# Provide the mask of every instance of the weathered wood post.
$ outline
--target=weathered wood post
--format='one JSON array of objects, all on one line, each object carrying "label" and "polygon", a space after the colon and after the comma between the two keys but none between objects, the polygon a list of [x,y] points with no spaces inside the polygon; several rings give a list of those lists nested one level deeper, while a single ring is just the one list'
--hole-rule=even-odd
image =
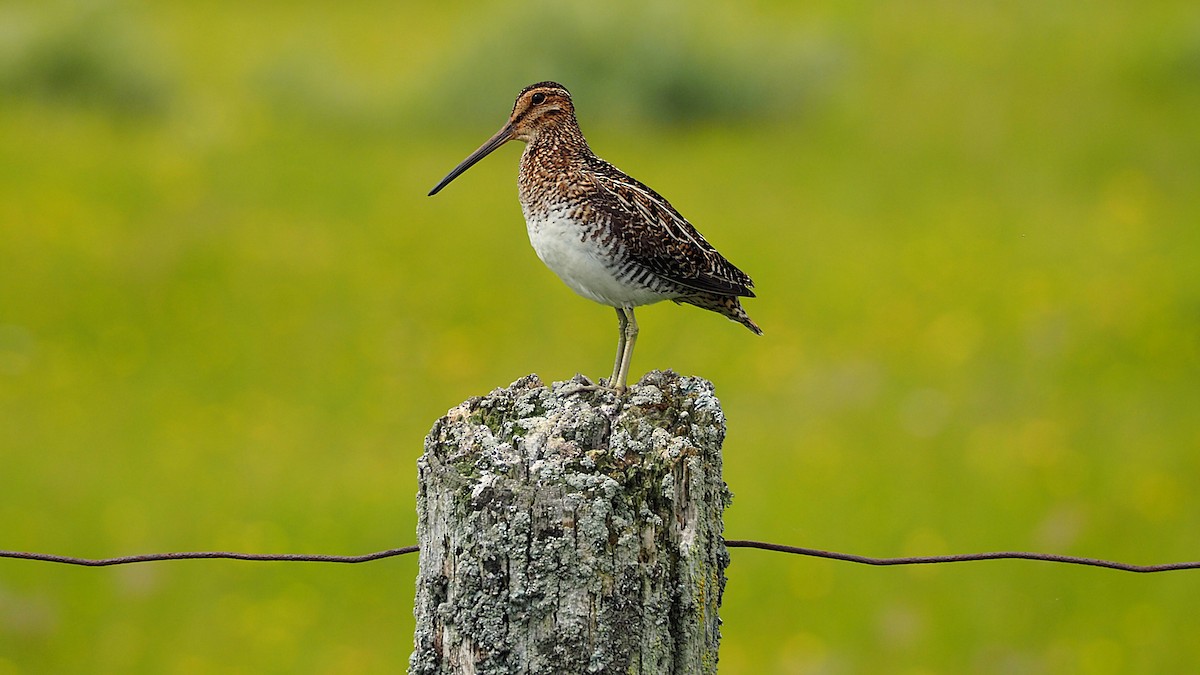
[{"label": "weathered wood post", "polygon": [[451,409],[430,431],[419,466],[418,529],[420,568],[417,584],[415,650],[410,661],[411,673],[716,673],[720,632],[718,615],[728,558],[723,541],[722,513],[731,496],[722,478],[723,413],[708,380],[655,371],[633,386],[623,401],[608,392],[569,393],[579,385],[574,380],[548,388],[532,375]]}]

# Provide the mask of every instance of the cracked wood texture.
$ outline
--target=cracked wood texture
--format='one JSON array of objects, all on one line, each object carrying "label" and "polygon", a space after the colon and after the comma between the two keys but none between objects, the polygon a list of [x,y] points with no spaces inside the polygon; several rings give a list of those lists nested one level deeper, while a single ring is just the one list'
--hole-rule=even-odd
[{"label": "cracked wood texture", "polygon": [[418,537],[421,550],[415,609],[417,624],[410,673],[716,673],[720,633],[718,612],[729,558],[723,542],[722,513],[731,496],[722,478],[721,446],[725,435],[725,418],[708,380],[657,371],[648,374],[622,399],[606,390],[578,392],[582,379],[546,386],[534,375],[457,406],[434,424],[419,462]]}]

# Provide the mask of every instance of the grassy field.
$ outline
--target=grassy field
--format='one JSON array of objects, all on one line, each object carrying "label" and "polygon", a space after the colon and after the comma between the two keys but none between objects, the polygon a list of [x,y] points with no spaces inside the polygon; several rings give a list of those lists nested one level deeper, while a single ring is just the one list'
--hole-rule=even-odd
[{"label": "grassy field", "polygon": [[[715,315],[669,304],[643,309],[634,374],[667,367],[713,379],[729,419],[725,476],[735,494],[726,534],[874,556],[1034,549],[1144,563],[1200,559],[1200,12],[1194,2],[758,3],[751,12],[685,3],[478,5],[365,2],[334,11],[326,3],[16,2],[0,7],[0,548],[92,556],[175,550],[362,553],[414,542],[415,462],[432,421],[458,402],[536,371],[547,381],[608,374],[615,340],[612,311],[574,296],[529,249],[515,194],[517,146],[500,150],[431,200],[427,189],[502,123],[520,86],[554,78],[571,88],[593,149],[669,197],[758,287],[746,308],[767,333],[761,339]],[[1143,576],[1022,561],[882,569],[735,549],[723,608],[722,673],[1170,673],[1200,669],[1200,573]],[[0,673],[368,673],[401,671],[411,648],[415,556],[361,566],[184,562],[93,570],[0,560]]]}]

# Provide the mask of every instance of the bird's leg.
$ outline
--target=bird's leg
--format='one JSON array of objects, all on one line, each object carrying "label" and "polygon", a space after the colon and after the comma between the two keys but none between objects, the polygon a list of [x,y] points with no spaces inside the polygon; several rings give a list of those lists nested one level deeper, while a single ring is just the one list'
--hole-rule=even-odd
[{"label": "bird's leg", "polygon": [[[628,368],[627,359],[632,350],[628,338],[630,333],[629,327],[633,317],[632,308],[615,307],[618,318],[618,346],[612,375],[607,381],[594,385],[590,384],[577,386],[563,392],[567,396],[571,396],[586,392],[601,390],[615,391],[619,394],[624,392]],[[634,321],[632,333],[636,336],[637,330],[636,324]]]},{"label": "bird's leg", "polygon": [[618,318],[618,344],[613,372],[607,383],[610,388],[616,387],[617,379],[620,374],[621,366],[626,343],[626,329],[628,320],[622,307],[615,307]]},{"label": "bird's leg", "polygon": [[622,393],[627,389],[627,381],[633,350],[638,333],[638,326],[632,306],[623,307],[625,320],[622,324],[622,336],[621,344],[622,348],[619,358],[619,365],[615,388]]}]

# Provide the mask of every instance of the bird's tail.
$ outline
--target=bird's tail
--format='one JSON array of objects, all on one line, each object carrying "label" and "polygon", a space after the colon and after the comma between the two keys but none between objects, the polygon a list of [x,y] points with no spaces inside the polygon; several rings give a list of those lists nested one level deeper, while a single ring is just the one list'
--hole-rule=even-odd
[{"label": "bird's tail", "polygon": [[757,335],[762,335],[763,331],[759,327],[748,315],[742,307],[739,297],[712,293],[698,293],[676,299],[675,302],[689,304],[718,313],[745,326]]}]

